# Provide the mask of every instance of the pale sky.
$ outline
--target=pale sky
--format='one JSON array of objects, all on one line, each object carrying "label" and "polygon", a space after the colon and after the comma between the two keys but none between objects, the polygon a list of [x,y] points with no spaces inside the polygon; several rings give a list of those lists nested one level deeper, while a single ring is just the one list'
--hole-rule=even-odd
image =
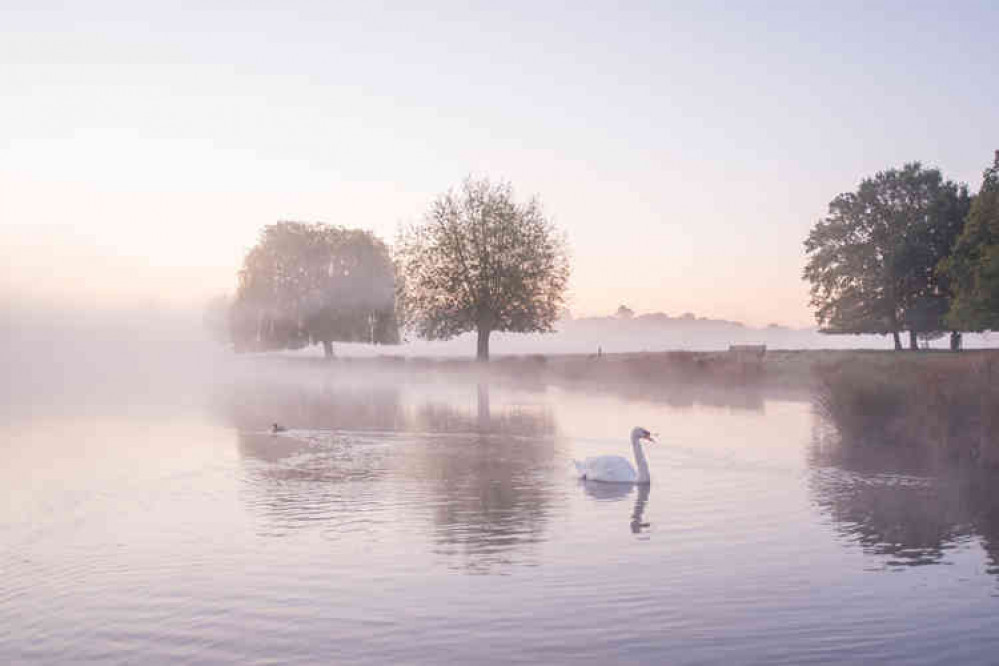
[{"label": "pale sky", "polygon": [[418,220],[434,197],[470,173],[509,180],[523,198],[534,193],[569,238],[572,254],[571,308],[576,315],[609,314],[622,302],[639,312],[694,313],[756,324],[811,325],[802,242],[831,199],[876,171],[917,159],[976,189],[999,144],[998,5],[994,2],[724,3],[439,3],[309,2],[0,2],[0,297],[75,303],[191,303],[234,289],[235,272],[261,227],[283,218],[369,228],[390,242],[399,223]]}]

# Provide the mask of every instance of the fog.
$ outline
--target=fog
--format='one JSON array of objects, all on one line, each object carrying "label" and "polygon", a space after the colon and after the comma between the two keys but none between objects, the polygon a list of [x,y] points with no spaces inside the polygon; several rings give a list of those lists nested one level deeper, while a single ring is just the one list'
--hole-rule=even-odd
[{"label": "fog", "polygon": [[[994,615],[999,525],[994,475],[949,478],[836,448],[835,426],[816,417],[807,389],[789,391],[761,382],[663,375],[659,357],[623,356],[607,364],[594,357],[685,341],[693,348],[809,338],[810,332],[766,331],[706,320],[573,320],[552,336],[497,336],[498,359],[473,364],[473,340],[380,347],[337,345],[338,360],[324,362],[320,350],[236,355],[205,330],[200,310],[135,309],[11,310],[0,328],[0,379],[5,458],[0,475],[8,500],[0,505],[0,565],[7,575],[0,601],[0,657],[6,663],[103,663],[110,653],[141,663],[273,661],[383,663],[406,653],[418,663],[439,663],[441,654],[476,663],[579,663],[596,651],[602,664],[630,649],[636,662],[711,663],[720,635],[751,656],[781,654],[798,664],[821,650],[847,651],[857,662],[906,661],[916,651],[937,663],[958,642],[970,653],[969,663],[987,663],[999,646],[981,627]],[[648,449],[652,486],[584,483],[571,474],[573,458],[628,453],[627,432],[640,424],[660,433]],[[575,379],[563,370],[583,366],[608,373]],[[883,643],[884,629],[913,639]],[[592,640],[607,635],[635,636],[627,642]],[[920,614],[898,614],[899,605],[920,606]],[[579,353],[564,364],[550,350]]]},{"label": "fog", "polygon": [[[618,353],[644,351],[708,351],[727,350],[730,345],[761,344],[771,349],[891,349],[891,336],[863,335],[830,335],[821,333],[815,328],[794,328],[776,325],[756,328],[736,322],[704,318],[670,317],[663,315],[648,315],[625,320],[609,317],[598,317],[559,321],[555,332],[547,334],[522,334],[496,333],[490,347],[496,354],[561,354]],[[468,355],[474,352],[474,336],[467,334],[446,342],[412,341],[400,348],[399,353],[419,355]],[[995,347],[999,339],[994,334],[965,334],[964,345],[969,348]],[[948,342],[946,336],[936,340],[919,343],[930,348],[946,349]]]},{"label": "fog", "polygon": [[0,378],[0,408],[18,416],[73,409],[125,412],[140,408],[182,409],[200,402],[211,379],[220,375],[227,362],[228,352],[209,339],[201,324],[200,314],[193,310],[171,310],[154,307],[93,310],[82,303],[76,308],[52,308],[8,307],[0,324],[0,363],[5,369]]},{"label": "fog", "polygon": [[[295,423],[301,395],[323,394],[323,383],[334,378],[358,398],[350,405],[344,403],[311,412],[308,420],[318,427],[334,428],[383,426],[399,421],[425,431],[449,430],[464,422],[466,431],[499,427],[515,432],[517,415],[504,414],[489,425],[489,394],[476,391],[482,379],[544,389],[542,374],[527,367],[488,375],[492,366],[439,364],[424,366],[399,363],[404,359],[436,361],[474,359],[475,341],[469,334],[442,343],[412,340],[400,345],[335,344],[334,350],[341,363],[321,364],[322,346],[261,354],[236,354],[206,327],[203,310],[157,307],[91,309],[82,304],[76,308],[10,307],[0,324],[0,411],[11,421],[56,419],[64,415],[76,417],[160,417],[184,414],[229,414],[228,424],[253,431],[265,429],[274,421]],[[506,354],[535,358],[539,355],[606,353],[674,349],[724,349],[731,343],[776,339],[755,336],[759,331],[728,323],[677,320],[659,328],[641,320],[583,319],[561,323],[559,332],[542,335],[496,334],[497,362]],[[667,392],[631,384],[627,369],[604,386],[591,386],[633,396],[651,396],[670,405],[713,404],[760,408],[763,398],[756,388],[720,391],[721,387],[676,384]],[[439,408],[429,403],[419,415],[398,416],[383,410],[393,402],[384,398],[404,385],[418,383],[421,391],[452,392]],[[468,394],[481,403],[470,423],[448,411],[448,400]],[[362,407],[366,404],[382,405],[383,411],[373,414]],[[807,342],[810,333],[796,333]],[[352,367],[351,359],[365,362]]]},{"label": "fog", "polygon": [[[205,325],[204,310],[197,308],[168,308],[151,304],[141,307],[92,309],[82,302],[75,308],[8,306],[0,323],[0,360],[7,370],[0,381],[4,404],[28,405],[70,392],[91,401],[126,383],[138,390],[129,394],[129,403],[154,395],[181,402],[206,380],[216,381],[257,357],[311,358],[323,355],[319,344],[301,350],[257,354],[233,354],[229,345],[214,337]],[[739,323],[686,316],[649,315],[627,320],[608,317],[559,321],[555,332],[546,334],[494,333],[494,355],[606,354],[647,351],[723,351],[731,345],[762,344],[773,350],[816,349],[891,349],[889,336],[855,335],[825,335],[816,330],[781,327],[753,328]],[[407,340],[401,345],[334,344],[337,357],[474,358],[475,334],[466,334],[447,341]],[[995,347],[995,334],[965,334],[964,343],[967,348]],[[946,337],[928,343],[931,348],[946,349]],[[172,393],[181,383],[182,391]]]},{"label": "fog", "polygon": [[[996,334],[964,334],[962,354],[950,353],[948,336],[912,342],[942,353],[894,352],[892,336],[820,334],[814,314],[845,328],[875,328],[888,319],[919,330],[945,326],[937,306],[960,305],[968,286],[958,221],[988,257],[962,188],[930,201],[935,174],[994,204],[989,177],[999,90],[993,83],[999,3],[803,4],[788,8],[736,3],[532,4],[278,3],[34,2],[0,3],[0,489],[0,664],[144,664],[814,664],[818,663],[995,664],[999,642],[999,354]],[[870,208],[838,206],[870,177],[918,159],[927,171]],[[617,470],[649,469],[640,483],[579,473],[596,459]],[[481,190],[443,206],[446,189],[484,178],[511,199]],[[480,329],[438,342],[407,336],[399,322],[439,336],[468,323]],[[547,326],[558,313],[554,332],[522,334],[491,329]]]}]

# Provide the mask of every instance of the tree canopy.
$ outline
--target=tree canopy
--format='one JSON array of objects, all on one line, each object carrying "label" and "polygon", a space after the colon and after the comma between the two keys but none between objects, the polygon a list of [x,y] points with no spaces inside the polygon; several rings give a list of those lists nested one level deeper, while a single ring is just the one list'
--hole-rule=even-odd
[{"label": "tree canopy", "polygon": [[806,253],[810,255],[803,275],[811,284],[811,303],[816,309],[816,319],[825,332],[893,334],[896,349],[901,348],[899,331],[910,330],[910,345],[915,348],[917,335],[928,335],[945,329],[943,319],[949,300],[949,283],[936,267],[949,253],[962,227],[970,202],[966,187],[944,180],[938,169],[925,169],[918,163],[908,163],[901,168],[884,171],[862,181],[856,192],[840,194],[829,205],[829,215],[814,225],[805,242]]},{"label": "tree canopy", "polygon": [[986,330],[999,330],[999,150],[996,150],[993,165],[984,171],[982,185],[971,206],[964,228],[955,245],[951,256],[942,262],[942,272],[951,280],[955,298],[946,319],[950,325],[961,330],[981,331]]},{"label": "tree canopy", "polygon": [[297,348],[322,343],[326,356],[332,355],[333,341],[391,344],[399,342],[395,311],[395,271],[386,246],[369,232],[329,225],[294,222],[280,222],[263,228],[258,243],[247,255],[239,275],[239,286],[230,314],[230,330],[237,351],[256,351]]},{"label": "tree canopy", "polygon": [[616,309],[615,315],[616,317],[622,319],[630,319],[634,317],[634,311],[630,308],[623,304]]},{"label": "tree canopy", "polygon": [[401,232],[396,246],[401,276],[399,293],[401,308],[408,326],[426,339],[446,339],[474,330],[478,333],[477,356],[481,361],[489,357],[489,338],[492,331],[527,332],[551,331],[563,307],[569,268],[565,239],[544,214],[536,197],[524,203],[515,202],[511,185],[467,178],[458,190],[447,191],[435,200],[421,222]]}]

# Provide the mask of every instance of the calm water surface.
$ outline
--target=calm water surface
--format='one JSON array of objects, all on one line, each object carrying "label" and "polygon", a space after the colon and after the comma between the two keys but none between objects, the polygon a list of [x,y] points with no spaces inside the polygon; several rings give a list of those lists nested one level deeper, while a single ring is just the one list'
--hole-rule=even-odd
[{"label": "calm water surface", "polygon": [[[712,664],[836,663],[985,664],[999,660],[999,504],[990,479],[949,479],[838,456],[829,426],[816,417],[808,400],[669,389],[651,395],[585,391],[444,376],[360,377],[346,370],[273,372],[248,364],[209,383],[173,381],[155,391],[143,382],[104,381],[55,392],[9,393],[2,432],[0,527],[0,664],[624,663]],[[630,456],[627,433],[636,424],[659,432],[661,442],[649,448],[653,485],[647,489],[581,483],[570,475],[571,458],[608,453]],[[273,420],[289,425],[290,431],[273,437],[265,431]]]}]

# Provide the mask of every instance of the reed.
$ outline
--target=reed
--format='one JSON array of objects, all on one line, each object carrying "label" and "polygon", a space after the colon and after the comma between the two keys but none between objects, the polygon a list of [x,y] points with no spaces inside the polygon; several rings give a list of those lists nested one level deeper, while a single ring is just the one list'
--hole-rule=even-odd
[{"label": "reed", "polygon": [[815,400],[818,410],[838,429],[843,446],[865,448],[905,448],[915,456],[937,462],[956,462],[999,468],[999,386],[999,365],[994,355],[970,353],[917,354],[857,354],[829,363],[818,363],[813,370],[816,380]]}]

